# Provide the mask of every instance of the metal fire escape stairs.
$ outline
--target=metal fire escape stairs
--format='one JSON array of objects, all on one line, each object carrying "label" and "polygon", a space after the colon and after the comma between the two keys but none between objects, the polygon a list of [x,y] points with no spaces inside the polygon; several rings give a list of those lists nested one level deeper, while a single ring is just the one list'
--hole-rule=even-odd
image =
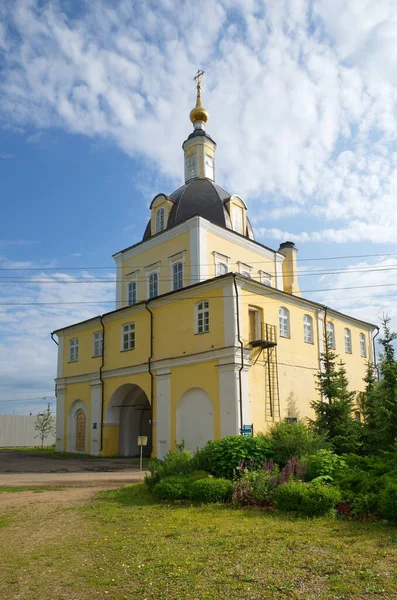
[{"label": "metal fire escape stairs", "polygon": [[276,326],[262,322],[260,339],[254,340],[250,340],[250,346],[252,347],[251,360],[254,366],[261,358],[260,364],[262,364],[265,370],[265,417],[266,421],[279,421],[281,417],[279,387],[277,353],[277,341]]}]

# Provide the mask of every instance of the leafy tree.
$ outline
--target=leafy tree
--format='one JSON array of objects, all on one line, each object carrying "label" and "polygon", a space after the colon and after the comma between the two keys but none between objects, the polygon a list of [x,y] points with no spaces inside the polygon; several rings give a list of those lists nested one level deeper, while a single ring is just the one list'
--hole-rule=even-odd
[{"label": "leafy tree", "polygon": [[43,448],[44,444],[44,440],[50,435],[55,433],[55,420],[51,412],[51,407],[49,403],[46,410],[42,413],[38,413],[35,421],[34,428],[37,433],[35,437],[41,439],[41,447]]},{"label": "leafy tree", "polygon": [[395,357],[395,350],[393,342],[397,339],[397,334],[391,331],[389,325],[390,319],[387,315],[382,318],[383,338],[379,339],[379,343],[383,347],[383,351],[380,355],[379,369],[380,373],[380,381],[371,383],[368,390],[366,405],[367,414],[366,425],[366,449],[370,452],[376,452],[382,450],[390,450],[395,447],[397,440],[397,363]]},{"label": "leafy tree", "polygon": [[322,368],[316,375],[316,386],[322,397],[310,404],[315,413],[315,419],[311,421],[312,426],[317,433],[327,437],[336,453],[341,454],[345,453],[358,452],[361,445],[362,426],[353,419],[355,392],[349,391],[346,370],[344,364],[330,347],[327,339],[325,339],[325,352],[321,354]]}]

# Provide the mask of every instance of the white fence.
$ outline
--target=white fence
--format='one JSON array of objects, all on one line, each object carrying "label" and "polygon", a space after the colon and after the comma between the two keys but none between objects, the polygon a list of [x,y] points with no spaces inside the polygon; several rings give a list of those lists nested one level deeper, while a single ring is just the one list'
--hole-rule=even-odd
[{"label": "white fence", "polygon": [[[0,415],[0,447],[29,447],[41,445],[41,440],[34,436],[38,434],[34,429],[34,424],[36,419],[36,415]],[[44,445],[48,446],[54,444],[55,444],[55,436],[49,435],[44,441]]]}]

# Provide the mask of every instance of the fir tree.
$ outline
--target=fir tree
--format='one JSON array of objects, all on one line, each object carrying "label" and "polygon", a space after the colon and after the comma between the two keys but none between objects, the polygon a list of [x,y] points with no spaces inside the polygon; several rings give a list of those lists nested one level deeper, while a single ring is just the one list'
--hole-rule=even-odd
[{"label": "fir tree", "polygon": [[375,368],[372,362],[367,362],[366,374],[363,379],[365,383],[365,390],[357,393],[356,400],[357,409],[359,410],[363,418],[363,423],[367,425],[369,413],[371,409],[371,404],[373,397],[373,391],[377,380],[375,374]]},{"label": "fir tree", "polygon": [[348,390],[348,381],[344,364],[330,347],[327,338],[325,344],[325,351],[321,356],[322,368],[316,375],[316,386],[322,398],[311,403],[316,416],[311,422],[314,429],[317,433],[325,435],[332,444],[334,450],[339,454],[357,452],[361,445],[362,426],[353,419],[355,393]]},{"label": "fir tree", "polygon": [[383,338],[379,339],[380,346],[383,346],[383,351],[380,355],[379,369],[380,373],[380,381],[371,385],[368,392],[366,406],[367,410],[366,431],[366,448],[368,452],[376,452],[382,450],[391,450],[395,448],[397,437],[397,363],[395,359],[395,349],[393,343],[397,338],[397,334],[391,331],[389,325],[390,319],[387,315],[382,318]]}]

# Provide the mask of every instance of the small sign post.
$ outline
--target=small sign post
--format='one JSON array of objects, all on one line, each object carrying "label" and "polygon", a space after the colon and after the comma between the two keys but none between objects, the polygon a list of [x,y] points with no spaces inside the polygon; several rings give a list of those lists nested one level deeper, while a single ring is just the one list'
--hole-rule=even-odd
[{"label": "small sign post", "polygon": [[146,436],[138,436],[138,446],[140,446],[140,479],[142,475],[143,450],[143,446],[146,446],[148,441],[148,437]]}]

